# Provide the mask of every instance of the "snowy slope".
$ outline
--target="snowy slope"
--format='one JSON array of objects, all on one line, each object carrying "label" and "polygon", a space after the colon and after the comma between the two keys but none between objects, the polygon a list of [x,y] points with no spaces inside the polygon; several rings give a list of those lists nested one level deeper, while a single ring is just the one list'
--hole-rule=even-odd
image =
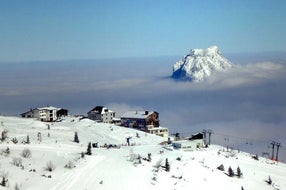
[{"label": "snowy slope", "polygon": [[[170,148],[158,144],[166,139],[134,130],[107,124],[99,124],[87,119],[81,120],[77,118],[67,117],[64,121],[52,124],[39,122],[33,119],[25,119],[14,117],[6,117],[0,116],[0,133],[6,128],[8,137],[4,142],[0,143],[0,182],[4,175],[8,181],[6,188],[0,185],[0,189],[15,189],[15,184],[21,189],[37,190],[42,189],[57,190],[68,189],[72,190],[85,189],[120,189],[124,190],[133,189],[178,189],[242,189],[263,189],[267,190],[276,189],[286,189],[286,165],[282,163],[277,163],[264,158],[255,161],[250,154],[227,149],[221,146],[213,145],[207,148],[187,152]],[[116,144],[121,148],[92,148],[92,155],[81,158],[81,152],[86,152],[88,142],[97,142],[101,147],[105,144]],[[244,175],[240,178],[226,175],[229,165],[236,172],[238,165]],[[26,148],[30,149],[33,156],[24,159],[20,154]],[[13,164],[13,158],[21,158],[23,167],[18,167]],[[50,160],[56,168],[50,172],[45,169]],[[166,157],[170,164],[170,172],[165,171],[164,166]],[[132,137],[131,142],[134,146],[126,146],[126,137]],[[75,131],[77,131],[80,143],[73,142]],[[220,164],[224,164],[225,172],[216,169]],[[69,169],[64,166],[70,162],[76,166]],[[143,159],[147,157],[148,153],[151,153],[151,162]],[[10,141],[15,137],[19,140],[17,145]],[[272,184],[268,185],[265,181],[271,176]],[[40,131],[43,141],[38,141],[37,136]],[[30,144],[20,143],[27,140],[29,134]],[[4,153],[8,146],[11,154]],[[138,159],[139,154],[142,159],[140,164]],[[136,137],[137,132],[140,137]]]},{"label": "snowy slope", "polygon": [[212,46],[206,49],[192,49],[188,55],[184,56],[184,58],[174,64],[173,69],[172,77],[176,79],[188,80],[195,81],[201,81],[210,76],[215,72],[219,72],[228,70],[232,65],[221,53],[218,47],[216,46]]}]

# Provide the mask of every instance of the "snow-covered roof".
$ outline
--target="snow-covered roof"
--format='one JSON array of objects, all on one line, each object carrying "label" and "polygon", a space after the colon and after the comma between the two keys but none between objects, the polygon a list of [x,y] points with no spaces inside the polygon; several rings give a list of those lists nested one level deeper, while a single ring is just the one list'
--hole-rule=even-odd
[{"label": "snow-covered roof", "polygon": [[33,112],[31,111],[40,110],[57,110],[57,111],[62,109],[63,108],[59,108],[51,106],[45,106],[47,107],[43,107],[31,109],[28,111],[21,114],[22,115],[24,115]]},{"label": "snow-covered roof", "polygon": [[152,111],[127,111],[129,112],[125,112],[121,117],[122,118],[129,118],[136,119],[134,118],[139,119],[145,119],[149,116],[155,112]]},{"label": "snow-covered roof", "polygon": [[112,120],[115,121],[121,121],[121,119],[116,117],[113,117]]},{"label": "snow-covered roof", "polygon": [[197,133],[192,135],[190,136],[192,137],[187,137],[184,139],[189,140],[197,140],[205,138],[203,137],[203,133]]},{"label": "snow-covered roof", "polygon": [[37,108],[35,109],[42,110],[59,110],[62,108],[57,108],[52,106],[49,106],[45,107]]}]

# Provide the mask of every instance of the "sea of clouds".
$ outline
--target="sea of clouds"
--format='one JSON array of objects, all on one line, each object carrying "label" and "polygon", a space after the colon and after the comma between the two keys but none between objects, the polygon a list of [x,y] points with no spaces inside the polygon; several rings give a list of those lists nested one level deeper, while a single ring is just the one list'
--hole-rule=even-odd
[{"label": "sea of clouds", "polygon": [[[278,141],[286,146],[286,118],[286,55],[281,54],[231,55],[227,58],[234,63],[234,67],[228,72],[218,73],[204,81],[195,83],[174,81],[170,77],[172,73],[172,66],[180,57],[123,58],[119,59],[58,61],[11,63],[0,63],[1,68],[0,73],[0,113],[4,115],[18,115],[32,108],[50,105],[69,109],[71,114],[86,114],[89,110],[98,105],[103,105],[115,111],[118,117],[126,111],[131,110],[154,110],[159,112],[161,125],[170,129],[171,133],[180,132],[184,137],[207,128],[213,130],[212,141],[217,143],[258,153],[265,152],[270,152],[269,143],[273,140]],[[280,153],[282,158],[286,161],[286,149],[282,147]]]}]

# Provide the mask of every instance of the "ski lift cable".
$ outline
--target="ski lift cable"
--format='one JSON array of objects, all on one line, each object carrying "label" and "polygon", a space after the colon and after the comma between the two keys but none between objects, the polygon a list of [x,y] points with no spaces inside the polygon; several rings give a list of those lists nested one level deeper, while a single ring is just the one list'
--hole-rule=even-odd
[{"label": "ski lift cable", "polygon": [[[251,141],[263,141],[261,140],[263,139],[267,139],[270,137],[262,137],[258,138],[252,137],[251,138],[238,136],[228,134],[218,133],[213,134],[216,135],[227,137],[230,137],[238,139],[246,140]],[[264,141],[266,140],[263,140]]]}]

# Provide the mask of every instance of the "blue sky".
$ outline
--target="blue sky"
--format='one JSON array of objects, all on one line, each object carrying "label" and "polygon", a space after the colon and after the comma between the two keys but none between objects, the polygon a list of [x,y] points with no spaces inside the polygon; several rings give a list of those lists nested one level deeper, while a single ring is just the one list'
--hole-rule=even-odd
[{"label": "blue sky", "polygon": [[231,1],[218,0],[200,1],[182,1],[153,1],[149,0],[137,1],[106,1],[88,0],[84,1],[64,0],[51,0],[47,1],[41,0],[1,0],[0,5],[0,21],[1,25],[0,36],[0,62],[13,61],[55,60],[88,59],[127,57],[135,57],[177,55],[184,55],[192,48],[205,48],[211,45],[218,45],[224,53],[258,52],[271,51],[286,51],[286,1],[255,0],[249,1],[245,0]]}]

